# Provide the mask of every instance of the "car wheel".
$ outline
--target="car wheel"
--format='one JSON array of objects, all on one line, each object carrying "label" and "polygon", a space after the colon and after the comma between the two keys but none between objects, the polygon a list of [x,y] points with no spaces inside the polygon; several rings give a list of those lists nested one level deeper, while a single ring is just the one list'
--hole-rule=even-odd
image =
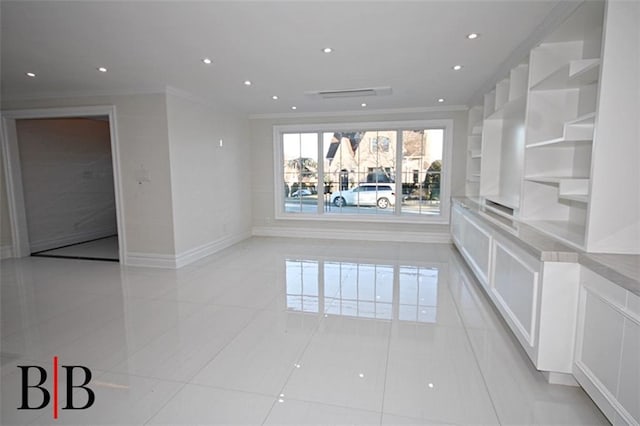
[{"label": "car wheel", "polygon": [[346,205],[346,200],[342,197],[336,197],[333,202],[336,207],[342,207]]},{"label": "car wheel", "polygon": [[386,198],[379,198],[377,202],[377,206],[381,209],[386,209],[389,205],[390,204],[388,199]]}]

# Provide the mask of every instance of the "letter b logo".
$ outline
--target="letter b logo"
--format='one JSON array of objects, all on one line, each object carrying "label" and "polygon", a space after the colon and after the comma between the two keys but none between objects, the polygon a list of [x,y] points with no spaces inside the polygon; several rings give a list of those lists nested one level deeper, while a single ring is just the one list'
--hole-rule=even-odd
[{"label": "letter b logo", "polygon": [[[51,400],[49,391],[42,386],[46,380],[47,376],[46,370],[44,368],[37,366],[17,366],[21,369],[22,391],[22,405],[17,409],[26,410],[35,410],[45,408]],[[29,406],[29,388],[38,389],[42,394],[42,401],[40,405],[33,407]],[[29,384],[29,369],[34,369],[39,372],[40,376],[37,383],[33,385]]]},{"label": "letter b logo", "polygon": [[[42,409],[49,405],[53,396],[53,415],[54,419],[58,419],[58,360],[56,356],[53,359],[53,388],[51,392],[44,386],[47,379],[47,371],[42,367],[33,365],[23,366],[18,366],[21,370],[21,376],[22,386],[21,393],[22,401],[17,410],[37,410]],[[95,394],[93,390],[87,386],[91,382],[92,374],[89,368],[82,366],[74,365],[76,366],[60,366],[66,370],[66,405],[61,409],[68,410],[80,410],[89,408],[95,403]],[[75,389],[84,391],[87,396],[87,401],[82,406],[74,405],[74,394],[77,398],[80,392],[74,392]],[[36,398],[37,393],[41,394]],[[84,376],[78,379],[79,376]]]},{"label": "letter b logo", "polygon": [[[91,371],[87,367],[81,366],[62,366],[67,372],[67,381],[66,385],[67,389],[66,396],[67,394],[67,405],[62,409],[72,409],[76,410],[89,408],[95,401],[95,395],[93,391],[86,386],[90,381],[92,376]],[[87,392],[88,398],[87,403],[81,407],[75,407],[73,404],[73,388],[80,388]],[[80,385],[73,385],[73,370],[76,368],[82,369],[84,373],[84,382]]]}]

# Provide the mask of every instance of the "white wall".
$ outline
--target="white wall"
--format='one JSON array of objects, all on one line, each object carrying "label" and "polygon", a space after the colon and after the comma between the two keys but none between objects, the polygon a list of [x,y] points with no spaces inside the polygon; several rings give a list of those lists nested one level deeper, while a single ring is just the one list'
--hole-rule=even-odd
[{"label": "white wall", "polygon": [[2,101],[2,110],[9,110],[107,105],[115,105],[117,121],[117,134],[120,146],[119,159],[121,170],[124,225],[126,238],[127,257],[135,257],[144,259],[150,256],[175,256],[172,208],[166,102],[165,93],[155,94],[88,97],[15,101]]},{"label": "white wall", "polygon": [[383,121],[454,119],[453,139],[451,195],[464,195],[465,187],[467,111],[416,113],[324,116],[320,117],[256,118],[250,120],[251,136],[251,167],[253,175],[251,190],[253,202],[253,220],[254,232],[287,235],[295,234],[302,236],[323,233],[335,235],[346,231],[359,233],[366,238],[366,232],[372,234],[382,230],[400,233],[419,234],[428,240],[430,234],[440,238],[448,238],[448,225],[392,223],[343,222],[323,220],[274,220],[274,177],[273,126],[277,125],[368,122]]},{"label": "white wall", "polygon": [[[452,179],[452,195],[463,195],[465,186],[466,136],[467,111],[419,113],[328,116],[311,118],[245,119],[217,108],[204,105],[170,91],[159,94],[90,97],[2,102],[2,109],[18,109],[114,105],[116,110],[124,220],[126,235],[127,257],[144,262],[145,258],[167,260],[162,266],[171,266],[171,262],[183,264],[202,254],[248,234],[248,229],[273,229],[296,234],[301,228],[313,231],[354,231],[375,233],[381,229],[380,224],[363,222],[336,222],[305,220],[274,220],[273,125],[377,121],[454,119]],[[402,223],[387,223],[383,230],[414,235],[447,237],[448,225],[421,225]],[[218,147],[222,138],[224,147]]]},{"label": "white wall", "polygon": [[[178,261],[182,263],[213,252],[250,236],[251,230],[251,201],[249,189],[252,174],[250,156],[248,122],[246,118],[200,102],[170,90],[167,95],[167,105],[175,244]],[[220,148],[220,139],[224,142]]]},{"label": "white wall", "polygon": [[19,145],[23,189],[31,252],[39,251],[117,234],[117,229],[109,125],[107,121],[79,118],[39,119],[17,120],[16,125]]}]

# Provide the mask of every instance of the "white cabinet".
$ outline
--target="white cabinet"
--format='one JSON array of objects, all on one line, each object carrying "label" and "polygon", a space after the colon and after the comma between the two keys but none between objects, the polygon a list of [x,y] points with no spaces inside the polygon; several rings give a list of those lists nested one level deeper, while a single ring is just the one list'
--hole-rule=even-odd
[{"label": "white cabinet", "polygon": [[640,325],[638,322],[625,318],[620,369],[621,373],[620,380],[618,387],[618,399],[620,403],[631,416],[635,419],[636,423],[640,422]]},{"label": "white cabinet", "polygon": [[511,327],[516,329],[523,344],[530,348],[535,346],[535,334],[539,287],[539,271],[541,266],[539,261],[523,253],[508,242],[497,239],[493,247],[494,259],[493,276],[491,290],[500,310],[506,317]]},{"label": "white cabinet", "polygon": [[578,263],[543,262],[515,243],[518,238],[500,231],[475,211],[456,201],[452,210],[451,230],[454,242],[493,302],[538,370],[549,372],[549,380],[566,382],[566,375],[571,373],[573,356],[578,287]]},{"label": "white cabinet", "polygon": [[463,254],[481,282],[486,286],[488,282],[490,259],[491,235],[485,227],[464,212],[465,208],[457,203],[452,211],[452,234]]},{"label": "white cabinet", "polygon": [[578,315],[578,327],[573,372],[578,381],[594,400],[613,424],[637,424],[640,420],[640,297],[616,285],[584,267],[581,272],[581,284]]}]

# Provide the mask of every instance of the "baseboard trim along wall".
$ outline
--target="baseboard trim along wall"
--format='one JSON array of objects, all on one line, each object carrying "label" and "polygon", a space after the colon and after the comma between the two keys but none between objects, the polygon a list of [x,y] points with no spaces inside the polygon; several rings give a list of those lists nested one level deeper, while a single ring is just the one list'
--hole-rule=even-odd
[{"label": "baseboard trim along wall", "polygon": [[13,258],[14,256],[13,246],[11,245],[2,245],[4,246],[0,246],[0,259],[6,259]]},{"label": "baseboard trim along wall", "polygon": [[253,227],[252,236],[277,237],[304,238],[373,241],[401,242],[416,243],[452,243],[451,237],[448,232],[409,232],[387,231],[353,231],[322,229],[312,229],[284,227]]},{"label": "baseboard trim along wall", "polygon": [[239,242],[251,237],[251,233],[247,232],[241,234],[225,237],[188,250],[176,255],[170,255],[146,253],[132,252],[127,253],[124,264],[131,266],[172,269],[177,269],[186,266],[203,258],[216,253]]},{"label": "baseboard trim along wall", "polygon": [[251,237],[251,233],[249,232],[239,234],[225,237],[198,247],[191,249],[177,255],[176,256],[176,268],[180,268],[224,249]]}]

